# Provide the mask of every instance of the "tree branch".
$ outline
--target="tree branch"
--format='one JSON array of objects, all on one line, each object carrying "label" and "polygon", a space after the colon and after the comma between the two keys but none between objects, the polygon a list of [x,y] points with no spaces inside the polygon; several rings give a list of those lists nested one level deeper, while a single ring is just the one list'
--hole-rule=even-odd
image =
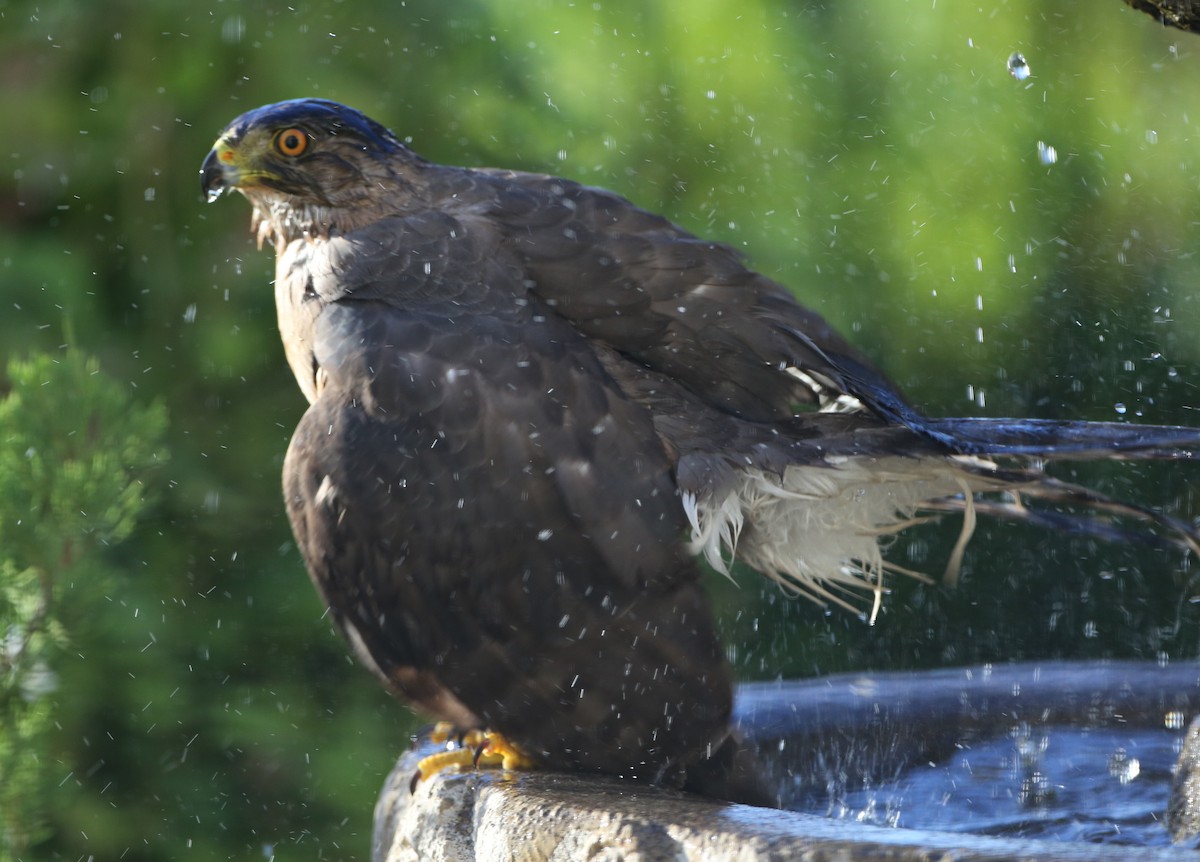
[{"label": "tree branch", "polygon": [[1124,0],[1133,8],[1147,13],[1157,18],[1165,25],[1191,32],[1200,32],[1200,0]]}]

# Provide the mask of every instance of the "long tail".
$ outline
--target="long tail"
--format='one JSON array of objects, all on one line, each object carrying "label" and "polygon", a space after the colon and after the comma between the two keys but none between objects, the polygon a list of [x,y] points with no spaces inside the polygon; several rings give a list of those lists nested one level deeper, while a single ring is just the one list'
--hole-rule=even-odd
[{"label": "long tail", "polygon": [[1169,545],[1200,554],[1200,532],[1195,524],[1142,505],[1115,500],[1099,492],[1046,475],[1044,461],[1129,459],[1200,460],[1200,429],[1103,423],[1000,419],[911,419],[907,426],[845,428],[846,419],[811,417],[805,421],[822,432],[792,446],[784,458],[776,448],[770,461],[750,459],[720,491],[684,493],[684,504],[693,529],[693,548],[725,573],[735,556],[791,591],[858,611],[865,593],[871,596],[871,620],[879,610],[886,571],[929,579],[883,559],[882,539],[949,511],[962,514],[963,527],[947,565],[943,582],[953,585],[979,516],[996,517],[1116,542],[1146,542]]},{"label": "long tail", "polygon": [[[1160,426],[1102,422],[993,418],[931,418],[920,414],[878,371],[854,358],[839,355],[825,359],[835,366],[855,399],[869,411],[890,424],[902,425],[956,453],[995,457],[1011,455],[1044,458],[1140,458],[1191,459],[1200,457],[1200,429],[1178,426]],[[795,337],[809,342],[800,330],[791,328],[789,332]]]},{"label": "long tail", "polygon": [[988,457],[1021,456],[1049,459],[1151,459],[1188,460],[1200,458],[1200,429],[1177,426],[1143,426],[1122,423],[1019,419],[995,419],[961,418],[930,419],[906,416],[905,424],[916,432],[943,444],[956,453],[983,455]]},{"label": "long tail", "polygon": [[[927,500],[920,506],[923,511],[962,512],[967,520],[982,515],[1026,523],[1052,530],[1088,536],[1115,543],[1121,542],[1174,547],[1200,555],[1200,532],[1196,525],[1149,507],[1115,499],[1087,487],[1062,481],[1046,475],[1040,468],[996,468],[981,471],[989,482],[1002,481],[1008,486],[996,496],[979,493]],[[965,529],[943,577],[943,583],[954,586],[969,531]],[[1169,458],[1173,456],[1157,454],[1144,457]],[[1126,526],[1123,521],[1137,526]]]},{"label": "long tail", "polygon": [[[957,452],[982,454],[989,458],[1018,456],[1043,460],[1192,460],[1200,458],[1200,429],[1178,426],[1141,426],[1132,424],[1029,419],[919,418],[913,430],[945,443]],[[989,479],[1005,481],[1011,488],[1001,500],[954,498],[926,501],[923,510],[965,511],[969,505],[974,512],[1076,534],[1084,534],[1112,542],[1139,542],[1173,545],[1200,555],[1200,533],[1195,525],[1142,505],[1117,500],[1085,487],[1053,479],[1037,467],[1007,469],[991,466],[984,471]],[[961,538],[942,581],[950,586],[956,582],[964,542]],[[1113,522],[1112,517],[1139,522],[1145,529],[1129,529]],[[1025,503],[1031,499],[1061,508],[1053,510],[1032,508]]]}]

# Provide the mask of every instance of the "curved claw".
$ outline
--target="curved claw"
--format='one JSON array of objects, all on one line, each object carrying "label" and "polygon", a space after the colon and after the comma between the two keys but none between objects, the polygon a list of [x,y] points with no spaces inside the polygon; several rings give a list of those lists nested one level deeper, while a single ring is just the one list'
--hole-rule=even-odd
[{"label": "curved claw", "polygon": [[477,747],[474,760],[476,767],[491,768],[500,768],[508,770],[526,770],[536,767],[535,761],[513,743],[498,733],[490,731],[484,731],[482,744]]}]

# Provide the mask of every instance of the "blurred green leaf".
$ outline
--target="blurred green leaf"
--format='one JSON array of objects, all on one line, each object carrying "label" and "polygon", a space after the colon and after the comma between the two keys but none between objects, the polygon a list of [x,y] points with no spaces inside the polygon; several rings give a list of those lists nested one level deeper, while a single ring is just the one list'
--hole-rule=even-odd
[{"label": "blurred green leaf", "polygon": [[159,402],[144,408],[133,403],[126,388],[102,375],[97,362],[70,348],[58,356],[41,355],[9,362],[0,407],[0,858],[17,858],[47,834],[49,778],[47,756],[54,715],[51,695],[57,691],[56,659],[70,641],[63,603],[71,579],[84,586],[71,597],[72,604],[95,602],[118,576],[105,561],[103,549],[127,537],[151,498],[141,480],[148,470],[166,463],[161,441],[166,425],[165,407]]},{"label": "blurred green leaf", "polygon": [[[138,404],[162,399],[171,413],[161,495],[107,560],[129,577],[63,579],[71,644],[58,659],[55,729],[40,749],[54,789],[45,859],[367,858],[371,807],[383,777],[417,719],[381,692],[332,633],[291,542],[278,490],[281,459],[304,404],[285,366],[273,316],[270,255],[256,251],[241,201],[202,202],[196,172],[215,136],[234,115],[263,103],[307,94],[338,99],[368,112],[436,161],[550,171],[611,188],[705,236],[728,242],[826,316],[932,414],[1056,416],[1195,424],[1200,368],[1200,160],[1195,128],[1200,43],[1114,1],[1014,0],[1002,4],[773,2],[769,0],[544,2],[180,3],[0,2],[0,107],[8,132],[0,181],[0,343],[8,354],[59,353],[59,320],[71,316],[76,338]],[[743,573],[737,586],[713,579],[730,651],[744,678],[1055,656],[1196,656],[1198,607],[1186,601],[1190,572],[1176,554],[1101,546],[1011,527],[980,527],[957,592],[897,580],[877,626],[785,598]],[[1189,517],[1197,510],[1191,469],[1119,466],[1087,472],[1104,490]],[[899,540],[891,551],[900,564],[938,573],[958,531],[950,522]],[[93,497],[70,517],[80,550],[127,530]],[[2,536],[46,560],[57,550],[22,497]],[[1005,63],[1019,49],[1033,75],[1017,82]],[[86,472],[60,480],[60,493],[88,491]]]}]

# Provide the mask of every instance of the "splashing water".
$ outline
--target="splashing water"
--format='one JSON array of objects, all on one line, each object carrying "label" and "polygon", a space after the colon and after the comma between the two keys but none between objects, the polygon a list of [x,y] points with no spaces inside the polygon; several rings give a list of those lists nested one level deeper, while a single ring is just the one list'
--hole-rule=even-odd
[{"label": "splashing water", "polygon": [[1009,57],[1007,63],[1007,69],[1010,75],[1015,79],[1019,81],[1024,81],[1030,76],[1031,70],[1026,58],[1019,52],[1014,52]]}]

